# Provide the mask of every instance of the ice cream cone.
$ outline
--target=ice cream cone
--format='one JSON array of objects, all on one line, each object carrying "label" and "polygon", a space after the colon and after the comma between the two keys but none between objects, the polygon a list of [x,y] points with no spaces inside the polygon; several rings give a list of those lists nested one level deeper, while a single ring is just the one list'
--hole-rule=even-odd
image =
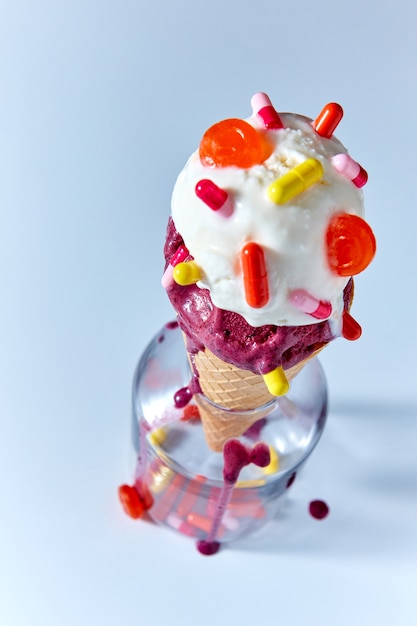
[{"label": "ice cream cone", "polygon": [[[208,446],[214,451],[221,451],[226,440],[233,437],[239,437],[251,427],[254,423],[267,415],[271,409],[269,403],[276,399],[269,392],[261,375],[257,375],[247,370],[240,369],[220,359],[206,349],[197,353],[193,357],[193,364],[199,375],[199,383],[204,396],[196,394],[195,401],[198,406]],[[319,347],[313,354],[286,371],[289,382],[302,370],[306,363],[318,354],[323,347]],[[255,413],[251,409],[259,409]]]}]

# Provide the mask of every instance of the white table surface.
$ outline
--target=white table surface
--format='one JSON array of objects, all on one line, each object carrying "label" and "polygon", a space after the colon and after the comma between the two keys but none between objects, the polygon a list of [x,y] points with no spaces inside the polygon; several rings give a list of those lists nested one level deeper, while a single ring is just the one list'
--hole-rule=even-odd
[{"label": "white table surface", "polygon": [[[0,495],[0,623],[5,626],[68,626],[134,624],[141,626],[231,624],[410,626],[416,624],[417,542],[417,483],[416,276],[417,248],[415,32],[417,5],[412,1],[369,3],[300,2],[288,5],[262,0],[254,4],[224,0],[167,2],[75,0],[0,2]],[[360,342],[337,341],[322,354],[330,390],[330,415],[325,434],[278,518],[258,534],[209,558],[201,557],[188,539],[145,522],[134,522],[124,516],[117,500],[117,485],[130,479],[130,384],[136,362],[152,335],[174,315],[160,284],[164,235],[174,178],[208,126],[225,117],[248,117],[252,93],[266,90],[277,108],[315,116],[327,101],[340,101],[346,112],[337,134],[371,175],[365,190],[367,217],[378,238],[378,254],[372,266],[357,279],[354,314],[365,330]],[[324,498],[331,508],[328,519],[318,522],[306,512],[310,499]]]}]

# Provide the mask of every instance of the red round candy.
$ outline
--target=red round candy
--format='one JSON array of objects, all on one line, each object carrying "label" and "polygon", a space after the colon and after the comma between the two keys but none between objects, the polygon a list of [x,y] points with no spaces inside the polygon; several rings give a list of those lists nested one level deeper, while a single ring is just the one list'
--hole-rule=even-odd
[{"label": "red round candy", "polygon": [[126,484],[119,487],[119,491],[118,492],[120,501],[126,514],[133,519],[137,519],[141,517],[145,509],[145,506],[136,489],[132,486]]},{"label": "red round candy", "polygon": [[219,167],[235,166],[243,168],[248,168],[261,163],[270,156],[272,149],[263,134],[259,132],[247,122],[240,119],[232,118],[221,121],[208,128],[201,141],[199,151],[200,160],[204,166],[211,167],[221,166]]},{"label": "red round candy", "polygon": [[328,227],[326,235],[327,255],[331,271],[340,276],[348,277],[356,275],[363,271],[371,263],[376,251],[376,240],[371,228],[361,217],[351,214],[343,213],[333,217]]}]

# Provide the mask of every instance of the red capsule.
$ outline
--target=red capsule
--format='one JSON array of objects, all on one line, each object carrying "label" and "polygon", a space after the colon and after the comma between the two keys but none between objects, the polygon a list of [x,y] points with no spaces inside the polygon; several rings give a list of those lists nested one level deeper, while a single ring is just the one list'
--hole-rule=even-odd
[{"label": "red capsule", "polygon": [[214,211],[218,211],[224,206],[228,199],[228,193],[223,189],[219,187],[212,181],[208,179],[202,179],[196,184],[195,191],[197,197],[203,201],[208,207]]},{"label": "red capsule", "polygon": [[362,329],[358,322],[351,316],[349,312],[345,310],[343,313],[342,322],[342,334],[344,338],[350,341],[354,341],[360,338],[362,333]]},{"label": "red capsule", "polygon": [[[206,517],[203,515],[196,512],[191,512],[186,518],[188,523],[193,527],[197,529],[201,530],[205,533],[209,534],[212,528],[213,524],[211,517]],[[225,529],[224,525],[221,525],[215,536],[221,537],[224,533]]]},{"label": "red capsule", "polygon": [[[177,514],[182,518],[186,517],[188,514],[192,513],[194,508],[197,503],[201,493],[201,489],[198,489],[199,485],[195,483],[198,481],[193,481],[194,482],[190,483],[182,498],[179,502],[176,511]],[[199,482],[201,485],[208,480],[204,477]]]},{"label": "red capsule", "polygon": [[156,501],[152,511],[152,517],[159,522],[164,522],[169,514],[174,508],[176,500],[182,495],[187,479],[183,476],[179,474],[176,474],[166,488],[157,501]]},{"label": "red capsule", "polygon": [[174,284],[173,275],[173,268],[180,263],[185,261],[189,255],[189,251],[184,245],[180,245],[176,252],[173,255],[165,271],[161,280],[161,284],[166,290]]},{"label": "red capsule", "polygon": [[183,262],[188,258],[189,254],[189,252],[185,245],[180,245],[172,257],[170,263],[170,265],[174,267],[181,262]]},{"label": "red capsule", "polygon": [[246,302],[253,308],[260,308],[266,305],[269,299],[269,293],[268,278],[263,248],[258,244],[254,242],[250,242],[243,247],[241,254]]},{"label": "red capsule", "polygon": [[313,127],[319,135],[326,138],[330,138],[343,117],[343,109],[338,103],[327,103],[313,123]]}]

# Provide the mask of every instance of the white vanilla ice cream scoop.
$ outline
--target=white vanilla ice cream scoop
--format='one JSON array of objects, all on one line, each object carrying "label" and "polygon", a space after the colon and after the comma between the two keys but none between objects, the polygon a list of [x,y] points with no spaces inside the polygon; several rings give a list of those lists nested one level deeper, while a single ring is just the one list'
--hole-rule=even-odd
[{"label": "white vanilla ice cream scoop", "polygon": [[[209,290],[213,302],[216,306],[242,315],[250,325],[257,327],[269,324],[281,326],[311,324],[328,318],[338,333],[343,311],[343,290],[352,274],[356,272],[334,270],[343,262],[339,259],[332,260],[332,238],[337,237],[336,247],[341,245],[341,236],[332,234],[331,223],[337,233],[337,219],[341,216],[363,216],[362,180],[358,173],[365,171],[348,156],[346,148],[331,134],[342,114],[339,105],[327,105],[315,122],[303,116],[276,112],[265,94],[257,94],[252,100],[255,112],[248,120],[224,120],[207,131],[198,150],[192,154],[176,182],[172,197],[172,218],[194,263],[192,275],[181,279],[186,283],[197,282],[198,286]],[[176,273],[178,283],[185,264],[181,262]],[[249,167],[244,161],[246,153],[249,159]],[[370,230],[361,219],[359,225]]]}]

